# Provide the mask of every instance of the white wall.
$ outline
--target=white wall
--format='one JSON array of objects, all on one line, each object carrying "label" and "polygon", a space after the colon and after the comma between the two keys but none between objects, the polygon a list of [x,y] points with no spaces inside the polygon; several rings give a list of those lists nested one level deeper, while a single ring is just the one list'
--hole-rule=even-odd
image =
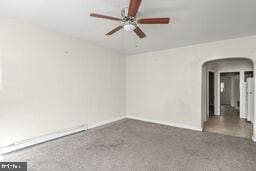
[{"label": "white wall", "polygon": [[234,75],[236,76],[232,76],[231,79],[231,106],[236,108],[239,109],[239,107],[237,103],[239,100],[240,102],[240,75]]},{"label": "white wall", "polygon": [[252,62],[250,60],[242,59],[228,59],[224,60],[220,60],[216,61],[217,69],[220,72],[232,72],[247,71],[251,71],[253,69]]},{"label": "white wall", "polygon": [[92,125],[104,121],[125,116],[125,58],[121,55],[96,47],[57,33],[34,27],[28,24],[24,24],[11,20],[7,20],[1,19],[0,28],[0,69],[1,73],[0,106],[0,145],[25,139],[32,137],[41,135],[83,124],[87,124]]},{"label": "white wall", "polygon": [[203,85],[201,76],[206,74],[202,72],[202,65],[206,62],[212,60],[226,58],[239,58],[243,57],[251,59],[255,62],[256,56],[256,36],[250,36],[252,37],[247,37],[214,42],[179,48],[167,50],[140,54],[129,56],[126,59],[126,94],[127,98],[126,103],[127,115],[129,116],[151,120],[158,122],[163,122],[172,124],[185,125],[192,128],[201,128],[203,119],[204,108],[205,104],[201,103],[201,97],[204,97],[200,87]]}]

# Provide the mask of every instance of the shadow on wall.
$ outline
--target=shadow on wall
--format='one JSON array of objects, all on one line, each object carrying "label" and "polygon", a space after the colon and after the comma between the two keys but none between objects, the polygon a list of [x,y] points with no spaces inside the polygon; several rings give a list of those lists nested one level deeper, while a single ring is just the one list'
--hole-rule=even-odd
[{"label": "shadow on wall", "polygon": [[[244,94],[247,92],[241,91],[245,85],[245,80],[244,73],[249,71],[253,71],[253,62],[251,59],[245,58],[239,58],[235,57],[237,58],[229,58],[213,60],[205,62],[202,66],[202,88],[201,105],[202,113],[201,111],[202,128],[204,123],[208,118],[211,112],[215,115],[220,115],[220,88],[221,90],[220,81],[220,73],[231,72],[239,72],[240,76],[240,96],[239,101],[240,105],[240,117],[243,117],[245,114],[245,98]],[[209,81],[213,80],[213,86],[209,86]]]}]

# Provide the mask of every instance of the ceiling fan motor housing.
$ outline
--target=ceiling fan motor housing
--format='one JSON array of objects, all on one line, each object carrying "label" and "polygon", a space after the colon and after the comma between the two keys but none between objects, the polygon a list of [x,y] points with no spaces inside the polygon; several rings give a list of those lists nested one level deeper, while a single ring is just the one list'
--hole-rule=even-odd
[{"label": "ceiling fan motor housing", "polygon": [[126,7],[122,9],[121,12],[121,16],[123,17],[123,21],[125,22],[130,21],[135,21],[135,17],[132,17],[128,15],[129,9],[130,8]]}]

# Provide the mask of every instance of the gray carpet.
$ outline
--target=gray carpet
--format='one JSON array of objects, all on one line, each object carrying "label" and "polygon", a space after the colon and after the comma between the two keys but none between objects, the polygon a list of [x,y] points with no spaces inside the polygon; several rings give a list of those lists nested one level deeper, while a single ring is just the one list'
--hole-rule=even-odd
[{"label": "gray carpet", "polygon": [[44,170],[42,171],[52,170],[56,171],[61,170],[154,170],[233,170],[256,170],[256,144],[247,139],[228,136],[204,132],[193,131],[127,119],[109,125],[56,140],[15,152],[4,156],[4,161],[27,161],[29,170]]}]

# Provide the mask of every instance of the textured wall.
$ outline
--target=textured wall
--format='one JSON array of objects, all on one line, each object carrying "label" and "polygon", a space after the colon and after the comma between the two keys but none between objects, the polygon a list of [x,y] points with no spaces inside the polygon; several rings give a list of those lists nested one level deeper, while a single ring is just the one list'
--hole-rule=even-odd
[{"label": "textured wall", "polygon": [[1,79],[0,102],[0,144],[4,144],[28,138],[53,132],[83,124],[89,124],[91,125],[125,115],[125,60],[124,56],[93,46],[71,38],[64,35],[31,26],[27,24],[22,24],[12,20],[1,20],[0,27],[0,55]]},{"label": "textured wall", "polygon": [[255,62],[256,56],[256,36],[247,37],[208,43],[185,47],[161,51],[139,54],[126,57],[126,90],[127,99],[126,103],[127,111],[127,115],[139,118],[145,118],[158,122],[173,123],[190,126],[192,128],[197,128],[201,127],[206,108],[205,91],[202,91],[203,82],[202,81],[202,66],[205,62],[218,59],[229,58],[239,58],[243,57],[251,59]]}]

